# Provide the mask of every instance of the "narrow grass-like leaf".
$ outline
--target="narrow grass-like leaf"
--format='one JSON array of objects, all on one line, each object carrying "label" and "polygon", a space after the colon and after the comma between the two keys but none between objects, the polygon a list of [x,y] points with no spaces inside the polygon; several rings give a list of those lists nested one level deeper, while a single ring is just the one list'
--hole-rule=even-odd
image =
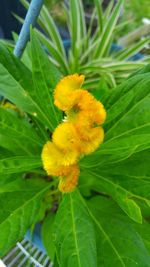
[{"label": "narrow grass-like leaf", "polygon": [[38,37],[41,42],[45,47],[46,48],[47,48],[51,58],[53,59],[51,60],[55,60],[54,64],[58,67],[59,67],[61,71],[63,74],[67,74],[69,72],[68,67],[68,63],[65,62],[63,56],[58,52],[60,51],[57,51],[54,45],[44,34],[37,30],[35,30]]},{"label": "narrow grass-like leaf", "polygon": [[[69,8],[70,6],[69,12],[70,30],[71,37],[71,41],[72,53],[74,57],[74,61],[76,61],[79,54],[80,41],[81,37],[81,14],[79,6],[78,1],[70,0],[69,3]],[[74,64],[75,66],[77,62],[74,62]]]},{"label": "narrow grass-like leaf", "polygon": [[86,23],[84,9],[82,0],[77,0],[78,2],[78,4],[80,12],[80,37],[82,41],[85,37],[86,33]]},{"label": "narrow grass-like leaf", "polygon": [[114,5],[114,1],[113,0],[109,1],[109,2],[105,10],[104,15],[104,20],[106,23],[107,20],[110,16]]},{"label": "narrow grass-like leaf", "polygon": [[64,61],[66,60],[66,56],[63,44],[61,38],[54,21],[48,10],[44,5],[43,8],[42,8],[40,16],[42,17],[42,21],[47,25],[47,30],[49,34],[50,37],[57,48],[58,51],[63,55],[64,59]]},{"label": "narrow grass-like leaf", "polygon": [[103,15],[102,11],[101,0],[94,0],[97,12],[98,25],[99,33],[99,34],[103,32]]},{"label": "narrow grass-like leaf", "polygon": [[116,58],[120,60],[125,60],[129,58],[134,55],[142,49],[143,49],[144,46],[150,42],[150,37],[148,37],[144,39],[133,45],[129,48],[126,48],[119,53],[118,52],[118,56],[116,53]]},{"label": "narrow grass-like leaf", "polygon": [[116,6],[113,10],[113,11],[104,28],[103,33],[101,39],[101,41],[97,48],[95,52],[95,58],[99,57],[97,56],[101,57],[103,56],[106,50],[106,48],[109,42],[112,37],[113,32],[119,16],[123,1],[124,0],[119,0]]}]

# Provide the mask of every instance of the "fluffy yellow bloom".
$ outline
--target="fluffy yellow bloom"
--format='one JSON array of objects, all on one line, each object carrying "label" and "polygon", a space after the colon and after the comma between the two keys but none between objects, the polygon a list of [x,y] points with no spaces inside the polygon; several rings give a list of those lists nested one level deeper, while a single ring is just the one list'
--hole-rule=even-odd
[{"label": "fluffy yellow bloom", "polygon": [[81,142],[81,154],[85,154],[86,155],[90,154],[96,150],[103,141],[104,139],[104,131],[102,127],[98,127],[91,129],[91,131],[89,133],[89,137],[88,135],[89,139],[88,140],[82,139]]},{"label": "fluffy yellow bloom", "polygon": [[56,147],[52,142],[48,141],[44,146],[43,148],[41,157],[42,157],[43,166],[46,171],[49,175],[57,176],[62,175],[62,167],[60,163],[61,157],[62,156],[59,151]]},{"label": "fluffy yellow bloom", "polygon": [[55,176],[59,176],[66,175],[68,172],[68,167],[70,164],[74,164],[77,160],[76,152],[75,154],[73,150],[72,153],[73,154],[66,152],[68,153],[65,153],[57,148],[54,143],[53,143],[49,141],[44,145],[42,152],[42,156],[41,154],[44,169],[45,169],[49,176],[50,175]]},{"label": "fluffy yellow bloom", "polygon": [[69,75],[63,78],[57,85],[54,91],[54,104],[60,109],[64,111],[69,110],[74,104],[74,100],[75,102],[74,96],[72,93],[76,90],[81,88],[82,84],[84,81],[84,75],[72,74],[74,75]]},{"label": "fluffy yellow bloom", "polygon": [[66,122],[59,124],[57,128],[55,130],[52,136],[52,139],[55,145],[62,150],[67,152],[71,151],[75,151],[73,152],[76,153],[77,157],[79,156],[79,152],[80,140],[79,136],[73,124],[69,122]]},{"label": "fluffy yellow bloom", "polygon": [[82,124],[84,119],[85,122],[86,121],[87,121],[91,124],[89,125],[92,126],[95,124],[99,124],[97,125],[104,123],[104,122],[106,118],[106,112],[102,103],[96,100],[88,91],[80,89],[81,90],[77,90],[73,93],[74,97],[74,104],[71,110],[70,110],[66,113],[68,117],[68,120],[71,121],[76,124],[80,124],[80,120]]},{"label": "fluffy yellow bloom", "polygon": [[74,165],[70,166],[70,172],[68,173],[69,174],[63,177],[60,177],[59,185],[58,187],[60,191],[64,193],[68,193],[74,191],[75,187],[77,186],[79,174],[80,173],[79,168],[77,165]]},{"label": "fluffy yellow bloom", "polygon": [[71,192],[74,190],[77,185],[78,181],[79,173],[79,168],[77,164],[80,156],[87,155],[95,151],[103,141],[104,137],[104,131],[101,126],[104,122],[106,118],[106,112],[102,103],[94,98],[94,96],[86,90],[81,89],[82,84],[84,80],[84,75],[73,74],[75,75],[70,75],[62,79],[57,85],[54,91],[54,95],[55,105],[62,110],[65,111],[66,117],[65,122],[59,124],[55,130],[52,135],[52,142],[48,142],[44,145],[42,153],[42,159],[44,168],[47,172],[50,175],[59,177],[59,190],[64,193]]}]

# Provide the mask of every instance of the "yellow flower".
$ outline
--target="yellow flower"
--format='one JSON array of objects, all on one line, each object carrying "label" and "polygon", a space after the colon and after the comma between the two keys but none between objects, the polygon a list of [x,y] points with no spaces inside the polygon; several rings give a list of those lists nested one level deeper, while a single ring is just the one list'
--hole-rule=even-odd
[{"label": "yellow flower", "polygon": [[59,185],[58,187],[60,191],[64,193],[68,193],[74,191],[75,187],[77,186],[79,174],[80,173],[79,168],[77,165],[74,165],[70,166],[70,172],[68,173],[69,174],[63,177],[60,177]]},{"label": "yellow flower", "polygon": [[68,166],[75,163],[77,159],[76,158],[76,154],[75,156],[73,151],[72,155],[70,151],[70,153],[65,153],[58,149],[55,145],[55,144],[49,141],[44,145],[42,152],[42,156],[41,154],[44,169],[45,169],[49,176],[50,175],[55,176],[59,176],[66,175],[68,172]]},{"label": "yellow flower", "polygon": [[74,97],[74,104],[72,108],[68,111],[66,113],[69,121],[70,121],[76,124],[80,123],[80,121],[88,121],[91,127],[92,126],[95,124],[99,124],[97,125],[103,124],[106,118],[106,112],[102,103],[96,100],[89,92],[85,90],[80,89],[78,90],[77,90],[73,93]]},{"label": "yellow flower", "polygon": [[60,161],[60,154],[56,147],[52,142],[48,141],[44,146],[42,152],[42,158],[43,166],[46,171],[49,175],[58,176],[58,175],[62,175]]},{"label": "yellow flower", "polygon": [[72,74],[74,75],[69,75],[63,78],[57,85],[54,91],[54,104],[60,109],[64,111],[69,110],[72,106],[74,103],[74,97],[72,93],[76,90],[81,88],[82,84],[84,81],[84,75]]},{"label": "yellow flower", "polygon": [[80,149],[81,154],[85,154],[86,155],[90,154],[96,150],[103,141],[104,139],[104,131],[102,127],[94,127],[96,128],[91,128],[89,131],[88,136],[88,140],[84,139],[81,139],[81,151]]},{"label": "yellow flower", "polygon": [[101,126],[104,122],[106,118],[106,112],[101,102],[95,99],[93,95],[86,90],[81,89],[82,84],[84,80],[84,75],[73,74],[75,75],[70,75],[62,79],[57,85],[54,91],[54,95],[55,105],[66,113],[66,117],[65,122],[59,124],[55,130],[52,135],[52,142],[48,142],[44,145],[42,153],[42,159],[44,168],[47,172],[50,175],[59,177],[59,190],[64,193],[71,192],[74,190],[77,185],[79,174],[79,168],[77,164],[80,156],[87,155],[95,151],[98,147],[103,141],[104,137],[104,131]]},{"label": "yellow flower", "polygon": [[55,130],[52,136],[52,139],[55,145],[60,149],[67,152],[72,151],[74,151],[74,153],[76,156],[77,157],[79,156],[79,152],[80,140],[79,136],[73,124],[69,122],[66,122],[59,124],[57,128]]}]

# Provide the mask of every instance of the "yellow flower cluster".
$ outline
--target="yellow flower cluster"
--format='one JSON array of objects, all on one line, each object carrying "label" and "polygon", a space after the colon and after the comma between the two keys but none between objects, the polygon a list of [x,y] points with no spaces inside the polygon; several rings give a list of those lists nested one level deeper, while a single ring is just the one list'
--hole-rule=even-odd
[{"label": "yellow flower cluster", "polygon": [[82,75],[75,74],[64,77],[57,85],[54,91],[54,102],[56,106],[60,109],[65,112],[66,116],[65,121],[58,125],[58,126],[53,133],[52,137],[52,141],[49,141],[44,145],[42,153],[42,159],[44,168],[47,172],[50,175],[59,177],[59,190],[62,192],[72,192],[75,188],[77,184],[79,175],[79,168],[77,164],[78,161],[81,156],[89,154],[96,150],[103,141],[104,137],[104,132],[101,126],[104,122],[106,118],[106,112],[102,104],[93,97],[87,90],[81,89],[82,84],[84,81],[84,76]]}]

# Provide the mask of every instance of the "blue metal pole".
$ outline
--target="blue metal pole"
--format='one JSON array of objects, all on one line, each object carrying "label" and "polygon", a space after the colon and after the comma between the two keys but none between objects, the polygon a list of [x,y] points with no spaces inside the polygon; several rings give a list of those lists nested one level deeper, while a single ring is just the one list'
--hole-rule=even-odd
[{"label": "blue metal pole", "polygon": [[14,50],[14,55],[19,58],[21,57],[24,50],[29,39],[30,35],[30,25],[35,26],[37,19],[43,4],[44,0],[32,0],[30,4],[29,8],[26,15],[24,23],[20,32],[19,37]]}]

